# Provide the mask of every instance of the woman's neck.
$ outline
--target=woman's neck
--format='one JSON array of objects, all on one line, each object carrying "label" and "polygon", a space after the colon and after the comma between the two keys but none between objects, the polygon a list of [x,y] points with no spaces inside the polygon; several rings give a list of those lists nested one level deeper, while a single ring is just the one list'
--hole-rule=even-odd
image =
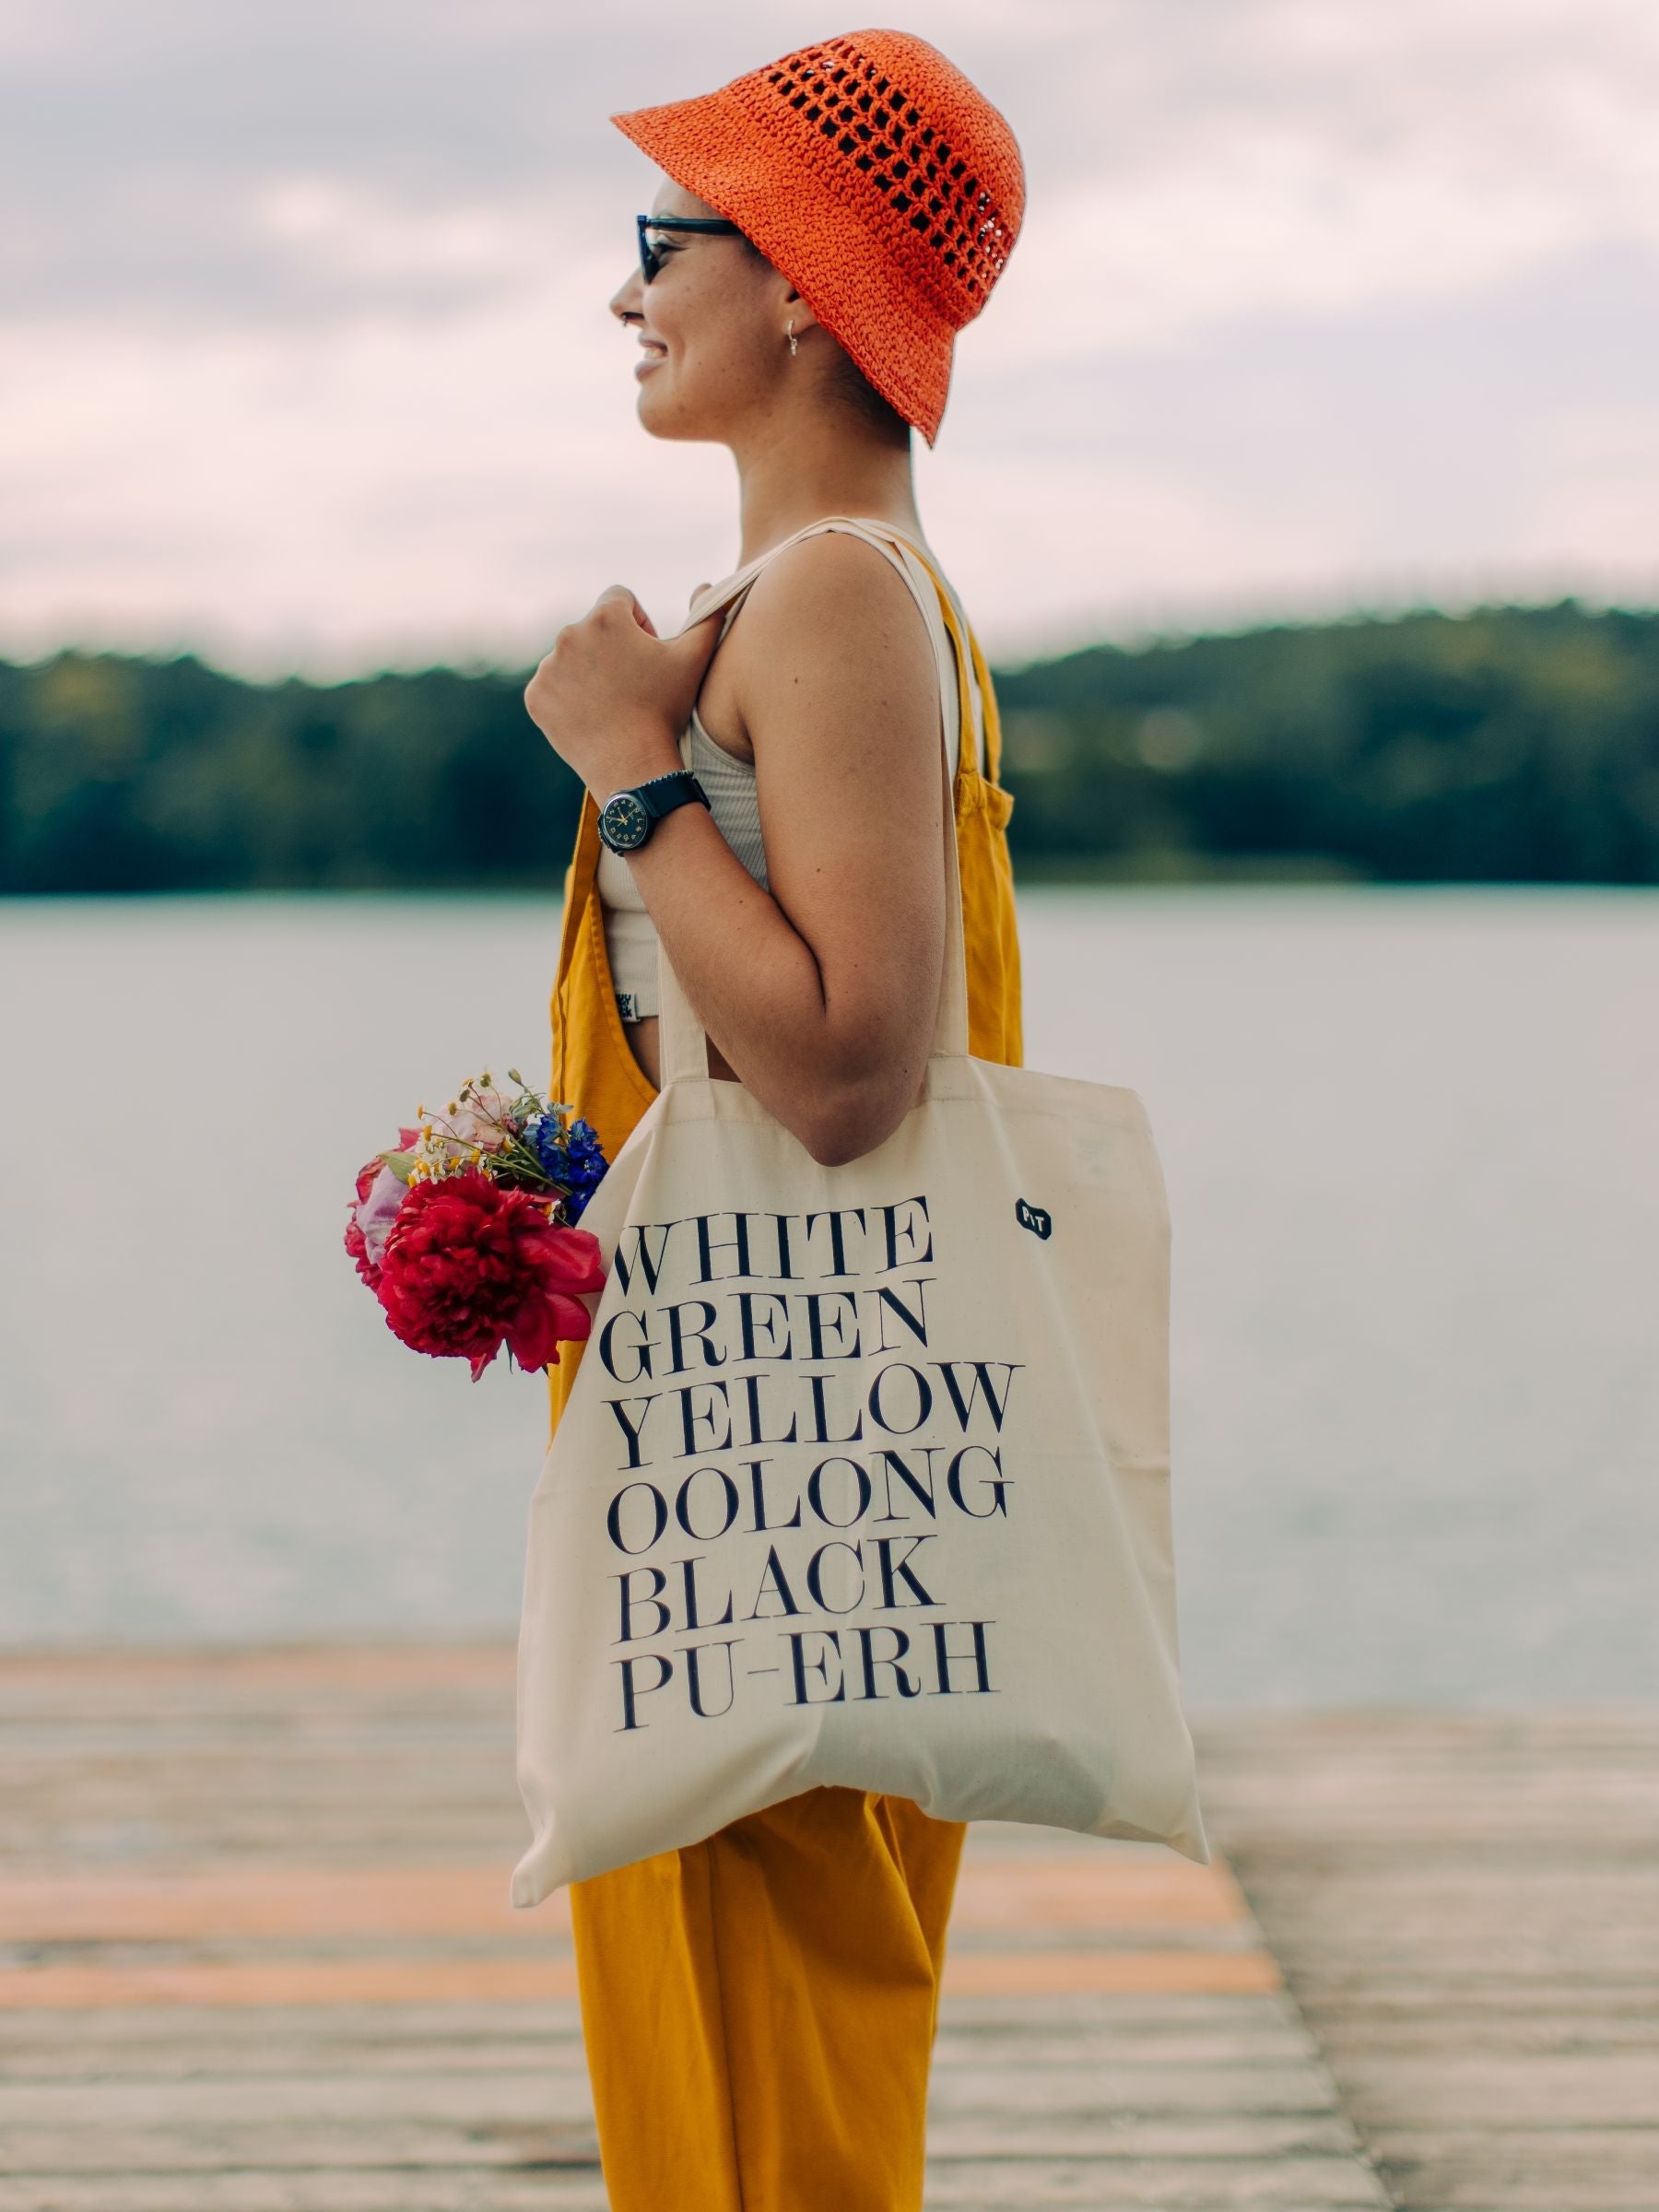
[{"label": "woman's neck", "polygon": [[798,422],[779,433],[759,439],[735,453],[739,474],[741,539],[738,566],[746,566],[818,518],[830,513],[880,519],[920,541],[923,531],[916,505],[910,448],[883,441],[877,433],[862,434],[862,426],[832,420],[827,428],[816,421],[803,436]]}]

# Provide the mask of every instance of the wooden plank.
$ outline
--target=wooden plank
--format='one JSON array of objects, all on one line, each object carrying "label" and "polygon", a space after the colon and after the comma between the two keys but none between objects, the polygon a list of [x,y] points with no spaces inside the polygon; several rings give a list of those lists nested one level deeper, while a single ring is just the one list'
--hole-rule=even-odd
[{"label": "wooden plank", "polygon": [[376,1692],[403,1699],[437,1691],[450,1698],[471,1689],[487,1694],[497,1712],[513,1688],[515,1656],[512,1646],[495,1638],[483,1642],[435,1641],[355,1644],[333,1641],[171,1648],[121,1646],[0,1653],[0,1697],[33,1713],[56,1698],[78,1709],[104,1710],[124,1700],[151,1710],[170,1694],[193,1706],[249,1692],[280,1693],[279,1712],[289,1712],[306,1691],[326,1709],[343,1696]]},{"label": "wooden plank", "polygon": [[[450,2121],[461,2126],[512,2120],[534,2125],[545,2117],[568,2124],[590,2117],[587,2085],[578,2064],[547,2066],[533,2049],[498,2052],[493,2067],[448,2068],[429,2051],[418,2068],[362,2065],[350,2070],[318,2068],[314,2058],[298,2067],[222,2070],[211,2066],[174,2077],[104,2077],[97,2088],[99,2128],[146,2126],[220,2131],[288,2120],[300,2124]],[[1011,2065],[943,2059],[937,2069],[936,2122],[997,2115],[1095,2117],[1106,2112],[1120,2128],[1127,2118],[1201,2116],[1206,2120],[1241,2121],[1266,2115],[1319,2119],[1329,2112],[1329,2078],[1311,2053],[1298,2064],[1201,2066],[1178,2056],[1158,2066],[1128,2061]],[[73,2129],[86,2118],[86,2086],[80,2078],[0,2084],[0,2131]]]},{"label": "wooden plank", "polygon": [[[217,2081],[242,2074],[298,2080],[332,2076],[345,2065],[366,2077],[431,2073],[581,2069],[586,2066],[579,2028],[522,2031],[512,2024],[519,2006],[492,2007],[491,2030],[463,2041],[453,2033],[406,2034],[404,2006],[374,2006],[371,2013],[386,2026],[364,2026],[371,2014],[357,2008],[321,2012],[320,2019],[347,2019],[349,2027],[330,2034],[300,2029],[299,2012],[211,2013],[214,2025],[173,2041],[160,2035],[113,2041],[104,2031],[111,2020],[140,2017],[124,2013],[30,2013],[23,2023],[73,2022],[76,2035],[6,2050],[0,2084],[87,2084],[90,2081]],[[1014,2073],[1097,2065],[1105,2083],[1119,2070],[1135,2082],[1171,2073],[1198,2084],[1224,2069],[1262,2087],[1272,2068],[1324,2068],[1309,2039],[1290,2029],[1252,2029],[1227,2036],[1176,2025],[1159,2034],[1075,2027],[1065,2010],[1044,2025],[1000,2033],[964,2033],[947,2017],[933,2053],[935,2075],[971,2066]],[[259,2024],[259,2035],[235,2040],[218,2028],[241,2017]]]},{"label": "wooden plank", "polygon": [[[397,2005],[484,1996],[517,2002],[577,1994],[574,1961],[554,1958],[467,1956],[460,1958],[355,1958],[159,1962],[136,1959],[125,1965],[49,1965],[0,1976],[0,2010],[184,2004],[232,2007],[310,2004]],[[1073,1992],[1257,1993],[1278,1987],[1278,1971],[1268,1952],[1250,1950],[1229,1954],[1148,1950],[1112,1952],[956,1952],[947,1961],[945,1989],[973,1994],[1062,1994]]]},{"label": "wooden plank", "polygon": [[1063,2206],[1077,2212],[1386,2212],[1386,2204],[1369,2171],[1347,2158],[1308,2154],[1252,2159],[1170,2159],[1096,2161],[980,2159],[963,2162],[935,2160],[928,2165],[925,2199],[927,2212],[1045,2212]]},{"label": "wooden plank", "polygon": [[[434,2173],[409,2170],[321,2169],[260,2173],[244,2171],[179,2176],[53,2176],[44,2195],[37,2179],[0,2179],[0,2212],[179,2212],[187,2203],[191,2212],[607,2212],[598,2174],[579,2169],[455,2168]],[[935,2161],[928,2166],[927,2212],[1375,2212],[1383,2204],[1366,2176],[1348,2160],[1314,2157],[1293,2161],[1182,2160],[1132,2163],[1049,2159]]]},{"label": "wooden plank", "polygon": [[0,1877],[0,1927],[6,1940],[42,1943],[145,1942],[210,1936],[220,1942],[270,1934],[308,1937],[337,1933],[361,1939],[418,1933],[564,1933],[570,1925],[569,1892],[557,1892],[531,1913],[514,1910],[508,1899],[509,1868],[498,1862],[477,1865],[392,1865],[376,1868],[286,1865],[278,1870],[215,1866],[147,1875]]},{"label": "wooden plank", "polygon": [[460,2000],[535,2001],[578,1994],[573,1961],[546,1958],[406,1959],[365,1957],[335,1960],[310,1959],[164,1963],[137,1959],[124,1966],[50,1965],[0,1976],[0,2009],[23,2010],[191,2005],[228,2009],[301,2005],[403,2005]]},{"label": "wooden plank", "polygon": [[1063,1994],[1077,1992],[1186,1992],[1210,1994],[1261,1994],[1279,1987],[1279,1971],[1269,1952],[1254,1948],[1230,1954],[1181,1951],[1033,1953],[952,1952],[947,1956],[944,1982],[945,1994]]},{"label": "wooden plank", "polygon": [[173,2175],[0,2176],[0,2212],[608,2212],[608,2201],[596,2168],[541,2169],[513,2173],[476,2167],[422,2172],[401,2170],[238,2171]]},{"label": "wooden plank", "polygon": [[[219,1940],[271,1934],[312,1936],[336,1932],[361,1938],[390,1935],[569,1930],[569,1893],[558,1891],[529,1913],[513,1908],[508,1900],[509,1865],[497,1860],[485,1865],[353,1866],[285,1865],[278,1871],[214,1865],[143,1875],[0,1877],[0,1934],[7,1943],[144,1941],[210,1936]],[[977,1860],[963,1866],[952,1918],[953,1932],[1050,1929],[1072,1933],[1105,1928],[1250,1926],[1248,1911],[1225,1865],[1116,1859],[1100,1845],[1091,1860],[1031,1855],[1016,1861]]]},{"label": "wooden plank", "polygon": [[[463,2001],[403,2006],[294,2006],[243,2012],[199,2006],[116,2008],[79,2017],[71,2011],[0,2015],[0,2069],[15,2065],[18,2052],[99,2046],[141,2053],[154,2046],[258,2046],[288,2036],[310,2046],[374,2042],[415,2049],[425,2040],[524,2038],[538,2046],[581,2031],[575,2001]],[[968,2042],[1056,2030],[1107,2046],[1157,2047],[1194,2037],[1206,2043],[1221,2038],[1229,2050],[1253,2048],[1265,2038],[1300,2052],[1312,2048],[1305,2026],[1284,1996],[1075,1993],[1059,2011],[1050,1997],[954,1995],[940,2030]]]},{"label": "wooden plank", "polygon": [[[484,2165],[591,2163],[596,2154],[591,2123],[486,2114],[459,2123],[434,2116],[378,2120],[371,2137],[349,2122],[218,2124],[207,2118],[182,2124],[60,2128],[18,2125],[7,2136],[7,2166],[12,2174],[160,2173],[182,2175],[236,2166],[259,2170],[404,2166],[422,2170]],[[1353,2129],[1337,2114],[1149,2115],[1005,2111],[946,2116],[929,2126],[930,2151],[936,2159],[1041,2157],[1130,2163],[1149,2160],[1264,2161],[1352,2156]]]}]

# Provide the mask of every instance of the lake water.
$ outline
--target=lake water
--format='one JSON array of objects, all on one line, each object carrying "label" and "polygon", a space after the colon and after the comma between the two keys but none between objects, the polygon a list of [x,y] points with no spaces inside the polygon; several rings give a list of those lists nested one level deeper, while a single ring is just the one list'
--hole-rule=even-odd
[{"label": "lake water", "polygon": [[[1174,1486],[1184,1679],[1194,1700],[1560,1700],[1659,1690],[1659,895],[1326,889],[1041,890],[1022,896],[1030,1063],[1139,1089],[1160,1143],[1174,1226]],[[6,1131],[0,1354],[0,1642],[497,1632],[516,1626],[524,1519],[545,1439],[544,1386],[500,1363],[475,1388],[461,1365],[420,1360],[393,1341],[339,1246],[354,1171],[414,1108],[484,1064],[543,1075],[557,901],[280,898],[1,903]]]}]

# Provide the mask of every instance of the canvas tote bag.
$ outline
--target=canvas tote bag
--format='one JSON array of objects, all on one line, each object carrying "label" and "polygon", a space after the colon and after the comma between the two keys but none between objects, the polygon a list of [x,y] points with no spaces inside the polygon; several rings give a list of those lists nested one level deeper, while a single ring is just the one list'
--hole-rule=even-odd
[{"label": "canvas tote bag", "polygon": [[949,754],[953,656],[933,578],[906,544],[854,525],[893,559],[914,590],[938,654],[945,747],[947,946],[936,1030],[920,1098],[886,1142],[854,1161],[825,1168],[740,1084],[709,1077],[706,1038],[665,954],[660,964],[662,1087],[583,1213],[608,1267],[586,1351],[531,1500],[518,1660],[518,1775],[534,1837],[511,1879],[512,1903],[531,1907],[559,1885],[700,1840],[741,1817],[821,1784],[908,1797],[941,1819],[1000,1818],[1164,1842],[1201,1865],[1209,1859],[1179,1688],[1168,1446],[1168,1212],[1160,1169],[1142,1103],[1135,1092],[971,1059]]}]

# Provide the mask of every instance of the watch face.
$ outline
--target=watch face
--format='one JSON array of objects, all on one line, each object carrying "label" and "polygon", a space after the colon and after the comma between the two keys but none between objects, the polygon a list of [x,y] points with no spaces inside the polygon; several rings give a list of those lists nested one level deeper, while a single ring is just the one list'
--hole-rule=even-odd
[{"label": "watch face", "polygon": [[630,791],[610,796],[601,811],[599,822],[602,836],[614,851],[626,852],[635,849],[644,841],[652,827],[652,818],[645,807]]}]

